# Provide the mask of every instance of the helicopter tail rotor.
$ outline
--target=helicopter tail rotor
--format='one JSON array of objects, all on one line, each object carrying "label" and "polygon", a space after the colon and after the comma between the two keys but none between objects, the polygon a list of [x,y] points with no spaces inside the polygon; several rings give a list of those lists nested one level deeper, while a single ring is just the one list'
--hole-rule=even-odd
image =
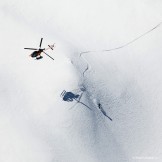
[{"label": "helicopter tail rotor", "polygon": [[48,46],[52,51],[54,46],[54,45],[48,45]]}]

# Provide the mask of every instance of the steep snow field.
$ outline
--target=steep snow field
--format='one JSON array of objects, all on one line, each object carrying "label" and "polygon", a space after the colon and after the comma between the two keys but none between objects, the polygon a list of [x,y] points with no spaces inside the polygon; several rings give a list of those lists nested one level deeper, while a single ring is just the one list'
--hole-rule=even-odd
[{"label": "steep snow field", "polygon": [[[13,0],[15,1],[7,0],[0,3],[0,36],[1,51],[0,58],[0,162],[89,162],[125,162],[152,161],[161,162],[162,156],[162,131],[161,124],[162,120],[161,116],[162,108],[162,77],[161,73],[162,65],[161,47],[162,37],[162,19],[161,14],[162,2],[159,0],[127,0],[123,2],[122,0],[74,0],[44,1],[32,0],[25,1]],[[56,43],[55,51],[47,51],[55,59],[54,61],[45,56],[42,60],[37,61],[29,57],[30,51],[22,49],[26,47],[38,48],[41,36],[44,38],[42,47],[47,47],[48,44]],[[81,95],[81,103],[63,101],[59,94],[64,90]],[[123,47],[112,51],[107,50],[124,46]]]}]

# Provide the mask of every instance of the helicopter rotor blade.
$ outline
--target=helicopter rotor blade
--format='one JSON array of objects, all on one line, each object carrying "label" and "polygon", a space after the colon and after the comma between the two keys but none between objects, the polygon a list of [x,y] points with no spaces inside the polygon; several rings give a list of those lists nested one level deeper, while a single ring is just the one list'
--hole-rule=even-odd
[{"label": "helicopter rotor blade", "polygon": [[43,38],[41,38],[40,45],[39,47],[41,48]]},{"label": "helicopter rotor blade", "polygon": [[25,48],[23,49],[33,50],[37,50],[39,49],[33,48]]},{"label": "helicopter rotor blade", "polygon": [[53,60],[55,59],[53,58],[43,51],[43,53],[47,55],[47,56]]}]

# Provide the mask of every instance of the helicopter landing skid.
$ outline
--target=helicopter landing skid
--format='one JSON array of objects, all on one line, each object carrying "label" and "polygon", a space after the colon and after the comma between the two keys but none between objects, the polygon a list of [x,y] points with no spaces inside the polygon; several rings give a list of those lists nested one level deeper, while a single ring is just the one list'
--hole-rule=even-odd
[{"label": "helicopter landing skid", "polygon": [[36,60],[42,59],[44,57],[42,56],[38,56],[40,57],[36,57]]}]

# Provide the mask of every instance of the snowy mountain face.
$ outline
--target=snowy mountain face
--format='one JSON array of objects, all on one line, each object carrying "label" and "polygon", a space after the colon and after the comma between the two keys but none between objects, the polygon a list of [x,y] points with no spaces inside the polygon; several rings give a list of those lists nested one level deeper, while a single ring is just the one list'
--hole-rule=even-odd
[{"label": "snowy mountain face", "polygon": [[[125,162],[152,161],[161,162],[162,148],[162,131],[161,124],[162,120],[161,116],[162,108],[162,77],[161,73],[162,65],[161,47],[162,37],[162,19],[161,14],[162,2],[159,0],[128,0],[124,1],[118,0],[80,0],[41,1],[35,0],[31,1],[7,0],[0,3],[0,18],[1,22],[0,31],[1,36],[0,39],[1,48],[0,61],[0,162],[83,162]],[[47,53],[56,59],[54,61],[43,55],[43,60],[35,60],[28,56],[33,52],[22,49],[25,47],[39,48],[40,38],[44,37],[42,47],[46,47],[50,44],[56,43],[56,47]]]}]

